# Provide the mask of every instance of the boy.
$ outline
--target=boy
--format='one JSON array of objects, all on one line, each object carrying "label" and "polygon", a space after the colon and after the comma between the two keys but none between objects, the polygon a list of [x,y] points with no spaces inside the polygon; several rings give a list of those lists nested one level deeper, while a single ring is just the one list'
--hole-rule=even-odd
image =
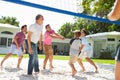
[{"label": "boy", "polygon": [[80,46],[81,48],[81,39],[79,39],[80,35],[80,30],[75,30],[74,33],[74,38],[70,40],[70,49],[69,56],[70,54],[69,64],[72,70],[72,76],[74,76],[77,72],[77,71],[74,66],[74,64],[78,59],[79,54],[81,50]]}]

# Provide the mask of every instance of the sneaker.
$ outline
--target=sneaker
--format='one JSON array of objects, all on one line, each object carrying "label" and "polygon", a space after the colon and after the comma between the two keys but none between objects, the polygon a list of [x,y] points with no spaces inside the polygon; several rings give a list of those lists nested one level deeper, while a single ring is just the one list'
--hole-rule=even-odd
[{"label": "sneaker", "polygon": [[21,76],[28,77],[33,77],[33,75],[31,74],[24,74]]},{"label": "sneaker", "polygon": [[39,72],[35,72],[35,75],[40,75],[40,70]]}]

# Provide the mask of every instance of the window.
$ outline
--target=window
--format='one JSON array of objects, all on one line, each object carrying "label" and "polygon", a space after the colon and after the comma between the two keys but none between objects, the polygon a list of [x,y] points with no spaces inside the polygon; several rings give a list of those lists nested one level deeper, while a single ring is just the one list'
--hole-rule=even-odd
[{"label": "window", "polygon": [[111,41],[115,41],[115,39],[113,38],[109,38],[106,40]]},{"label": "window", "polygon": [[2,46],[6,47],[7,43],[7,38],[3,37],[1,37],[0,40],[0,46]]},{"label": "window", "polygon": [[4,31],[0,33],[3,34],[8,34],[13,35],[13,33],[9,31]]},{"label": "window", "polygon": [[8,46],[10,46],[12,42],[12,38],[8,38]]}]

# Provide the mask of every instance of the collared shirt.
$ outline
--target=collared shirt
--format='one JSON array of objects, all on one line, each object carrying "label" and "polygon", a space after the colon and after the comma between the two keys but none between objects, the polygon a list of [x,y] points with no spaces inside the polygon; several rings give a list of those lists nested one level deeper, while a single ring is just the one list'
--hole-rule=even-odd
[{"label": "collared shirt", "polygon": [[42,33],[43,29],[43,25],[39,25],[37,23],[33,24],[27,29],[32,32],[31,38],[31,42],[36,43],[34,44],[38,43],[38,42],[40,38],[40,34]]},{"label": "collared shirt", "polygon": [[[19,32],[14,36],[17,36],[18,37],[17,42],[19,47],[21,47],[25,40],[25,34],[23,32]],[[11,43],[16,45],[14,41]]]},{"label": "collared shirt", "polygon": [[46,31],[44,35],[44,37],[43,44],[46,45],[52,45],[52,36],[51,38],[50,34],[54,34],[56,32],[53,30],[49,31]]}]

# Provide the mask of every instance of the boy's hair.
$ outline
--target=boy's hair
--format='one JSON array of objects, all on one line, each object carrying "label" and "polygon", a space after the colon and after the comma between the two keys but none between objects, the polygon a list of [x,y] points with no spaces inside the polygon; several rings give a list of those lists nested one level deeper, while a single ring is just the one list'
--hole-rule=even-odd
[{"label": "boy's hair", "polygon": [[81,30],[86,34],[84,35],[87,35],[87,31],[84,29]]},{"label": "boy's hair", "polygon": [[25,27],[27,27],[27,25],[23,25],[21,28],[21,30]]}]

